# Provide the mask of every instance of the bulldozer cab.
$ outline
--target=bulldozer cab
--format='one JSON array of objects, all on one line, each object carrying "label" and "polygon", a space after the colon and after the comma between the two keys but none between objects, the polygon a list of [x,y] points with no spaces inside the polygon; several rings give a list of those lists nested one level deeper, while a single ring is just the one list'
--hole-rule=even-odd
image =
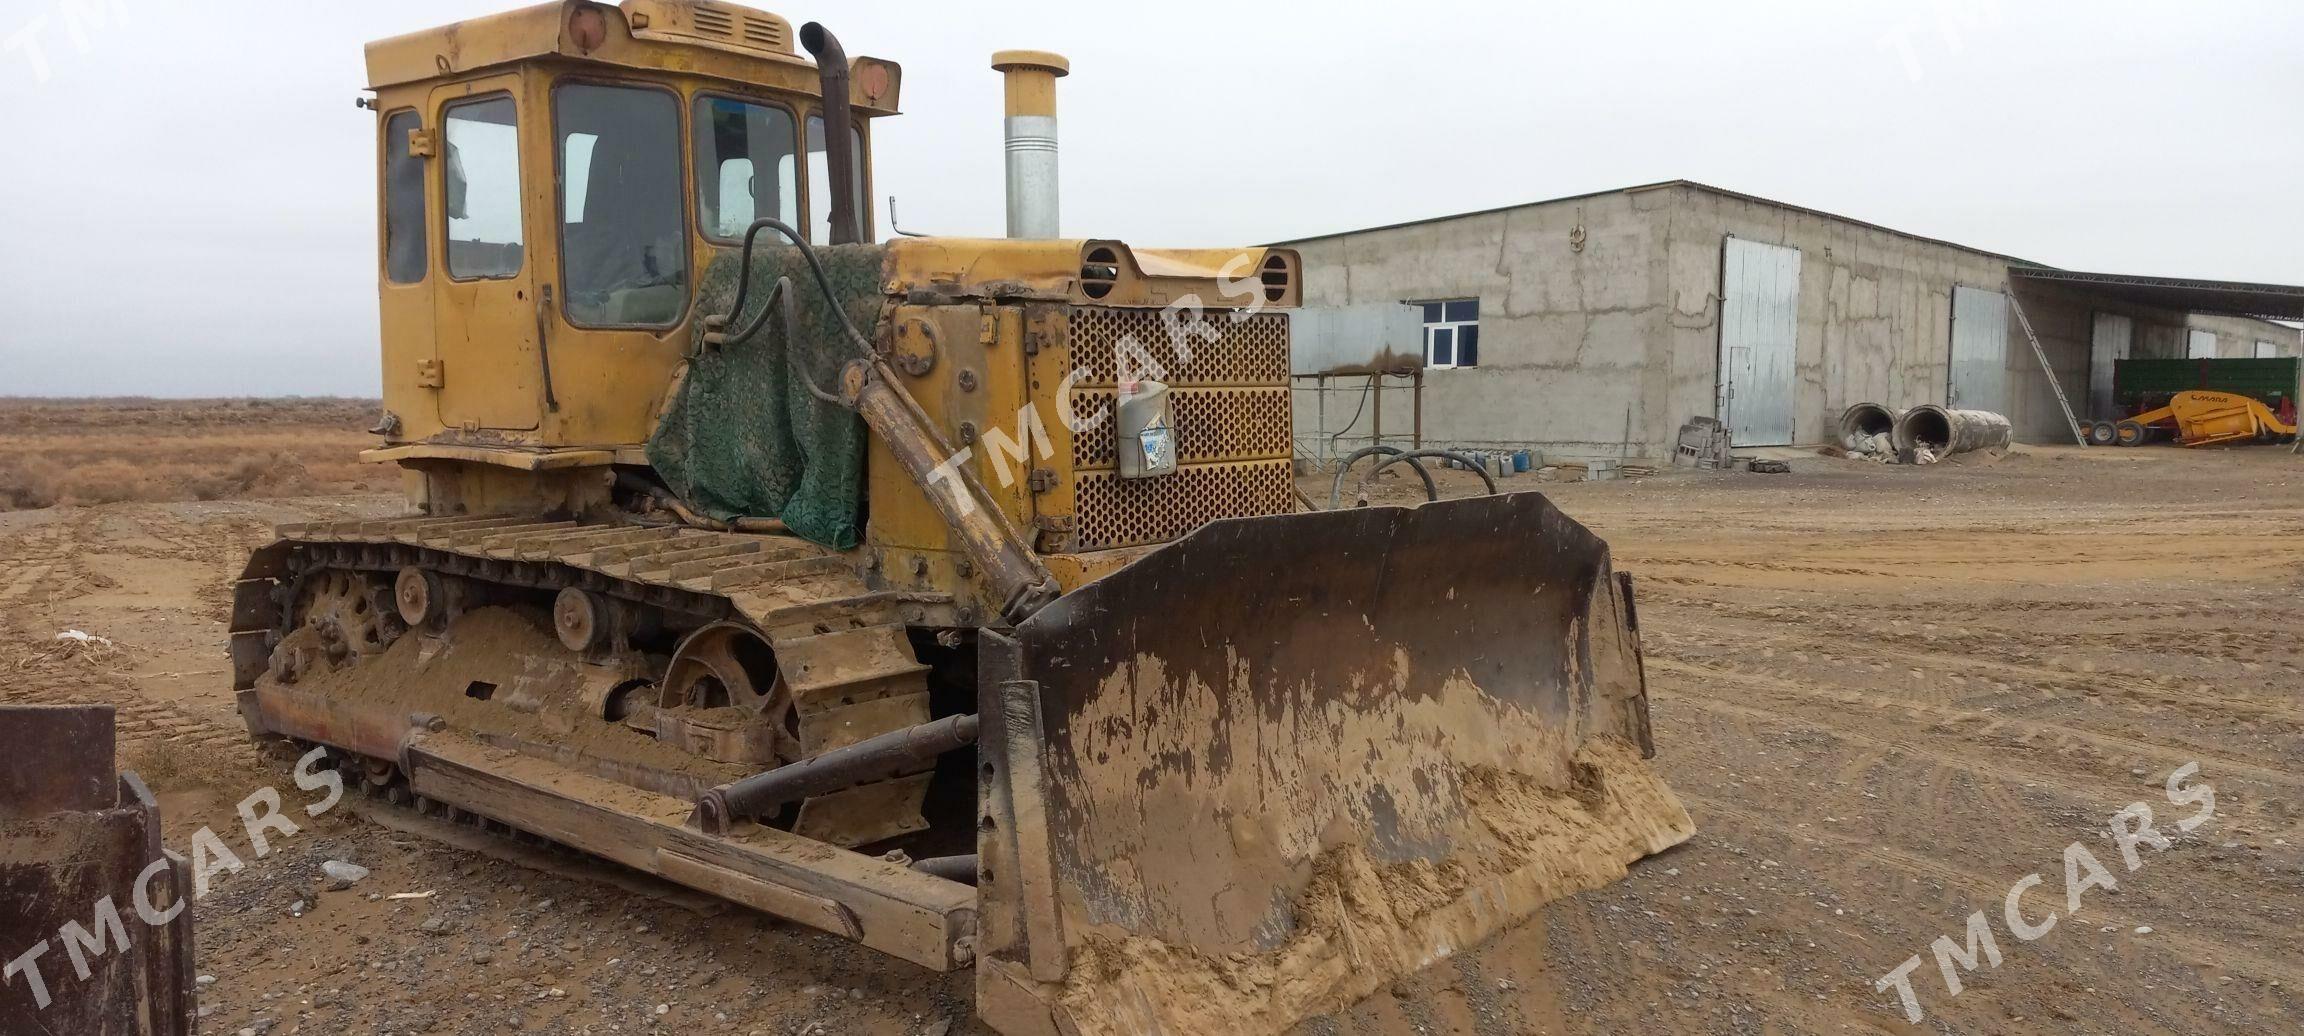
[{"label": "bulldozer cab", "polygon": [[637,443],[646,439],[654,397],[614,387],[665,382],[692,339],[698,274],[716,250],[730,247],[756,217],[771,216],[805,228],[819,245],[832,239],[831,133],[845,132],[856,157],[848,189],[861,235],[870,237],[870,119],[895,113],[899,70],[893,63],[863,57],[853,63],[849,126],[829,129],[816,66],[796,52],[791,23],[763,12],[686,0],[634,0],[614,6],[577,1],[531,8],[374,43],[367,54],[379,133],[379,266],[386,406],[398,423],[395,442],[466,441],[480,447]]}]

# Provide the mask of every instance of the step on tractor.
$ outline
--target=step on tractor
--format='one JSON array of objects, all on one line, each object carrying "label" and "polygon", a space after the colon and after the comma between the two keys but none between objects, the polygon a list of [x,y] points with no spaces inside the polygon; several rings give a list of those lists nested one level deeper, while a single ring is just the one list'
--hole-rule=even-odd
[{"label": "step on tractor", "polygon": [[576,1],[527,8],[376,42],[366,52],[377,143],[383,412],[368,460],[402,469],[409,515],[284,526],[236,583],[230,651],[240,707],[254,736],[326,756],[385,808],[405,808],[573,848],[938,971],[974,968],[978,1014],[1003,1034],[1379,1031],[1434,1017],[1466,984],[1418,978],[1437,961],[1468,967],[1552,899],[1603,884],[1693,834],[1686,814],[1655,774],[1632,588],[1601,540],[1534,493],[1323,512],[1300,507],[1292,459],[1289,317],[1306,274],[1296,252],[1273,248],[1151,249],[1057,232],[1056,83],[1069,66],[1054,53],[1004,51],[1009,237],[989,240],[879,234],[874,224],[873,125],[899,112],[900,66],[847,53],[831,32],[731,4],[690,0]]}]

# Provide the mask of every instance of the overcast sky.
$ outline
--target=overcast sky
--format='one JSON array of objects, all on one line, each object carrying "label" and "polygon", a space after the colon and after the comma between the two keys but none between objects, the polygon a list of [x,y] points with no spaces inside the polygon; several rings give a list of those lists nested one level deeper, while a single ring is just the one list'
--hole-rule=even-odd
[{"label": "overcast sky", "polygon": [[[990,236],[1003,231],[999,83],[987,56],[1006,47],[1058,50],[1075,63],[1062,89],[1065,231],[1155,245],[1253,243],[1684,177],[2069,268],[2304,283],[2304,133],[2295,106],[2304,96],[2304,5],[2288,0],[2178,4],[1964,0],[1414,3],[795,2],[765,5],[796,22],[824,19],[855,53],[903,63],[905,116],[876,123],[880,194],[897,194],[907,230]],[[365,41],[514,6],[493,0],[163,2],[159,0],[0,0],[0,395],[376,394],[373,116],[358,109]]]}]

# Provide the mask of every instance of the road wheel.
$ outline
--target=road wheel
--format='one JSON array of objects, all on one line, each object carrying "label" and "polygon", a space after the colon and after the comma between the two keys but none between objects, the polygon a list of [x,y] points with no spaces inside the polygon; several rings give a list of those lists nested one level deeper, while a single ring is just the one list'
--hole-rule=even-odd
[{"label": "road wheel", "polygon": [[438,616],[446,596],[441,579],[435,572],[412,566],[404,568],[397,574],[394,587],[394,603],[398,613],[406,624],[412,627],[422,626]]},{"label": "road wheel", "polygon": [[2087,440],[2091,446],[2112,446],[2118,443],[2117,423],[2112,421],[2101,420],[2088,423]]},{"label": "road wheel", "polygon": [[2116,436],[2117,444],[2122,447],[2134,447],[2144,445],[2150,439],[2148,427],[2132,420],[2124,420],[2116,424]]}]

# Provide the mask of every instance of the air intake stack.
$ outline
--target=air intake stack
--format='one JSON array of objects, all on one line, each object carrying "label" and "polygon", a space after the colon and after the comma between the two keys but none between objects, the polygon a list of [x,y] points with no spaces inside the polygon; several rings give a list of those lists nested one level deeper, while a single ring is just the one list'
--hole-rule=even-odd
[{"label": "air intake stack", "polygon": [[1010,50],[993,55],[993,68],[1005,76],[1007,231],[1011,239],[1052,239],[1060,237],[1058,174],[1059,161],[1055,79],[1069,74],[1069,62],[1060,55],[1042,51]]}]

